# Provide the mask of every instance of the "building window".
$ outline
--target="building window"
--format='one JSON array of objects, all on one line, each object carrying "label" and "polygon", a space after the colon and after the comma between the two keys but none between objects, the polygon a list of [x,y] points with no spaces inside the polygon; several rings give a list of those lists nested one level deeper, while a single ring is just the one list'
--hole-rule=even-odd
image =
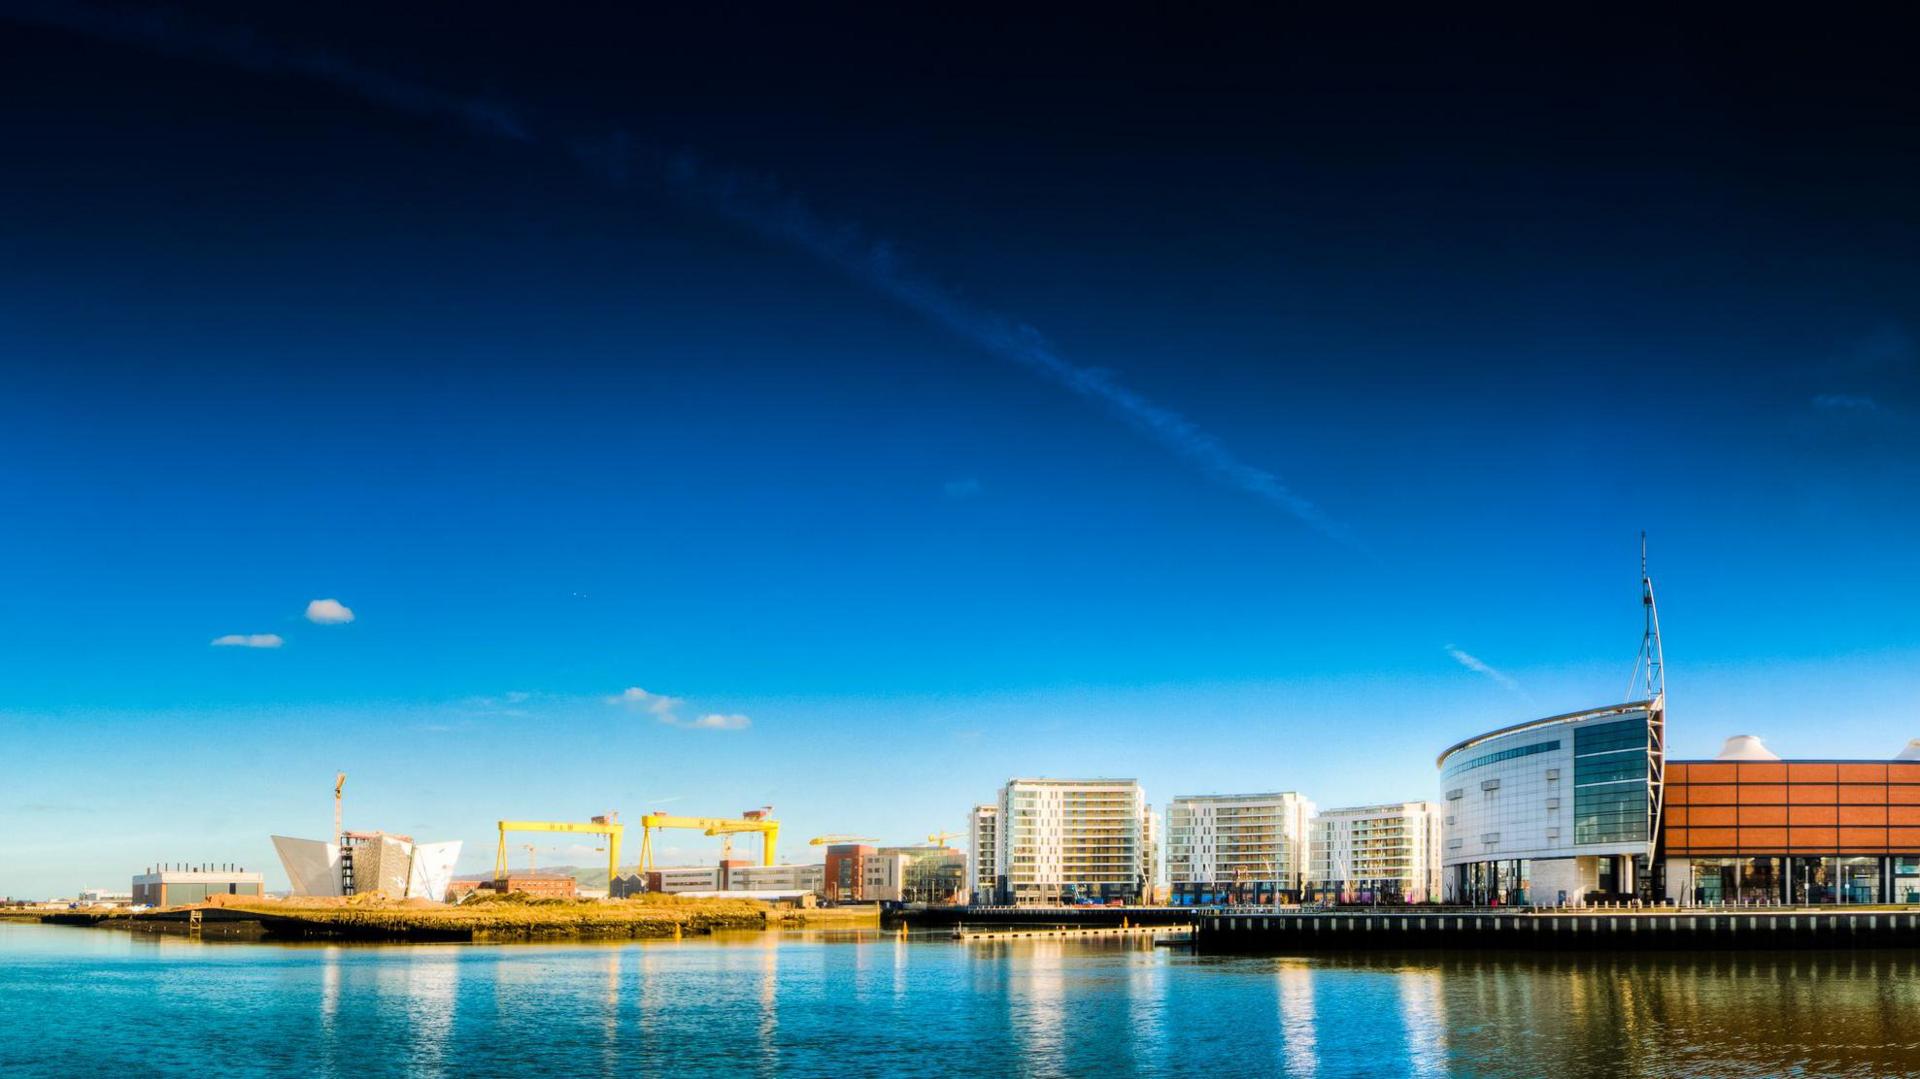
[{"label": "building window", "polygon": [[1574,734],[1574,844],[1642,843],[1647,839],[1648,819],[1647,758],[1648,730],[1645,718],[1581,727]]}]

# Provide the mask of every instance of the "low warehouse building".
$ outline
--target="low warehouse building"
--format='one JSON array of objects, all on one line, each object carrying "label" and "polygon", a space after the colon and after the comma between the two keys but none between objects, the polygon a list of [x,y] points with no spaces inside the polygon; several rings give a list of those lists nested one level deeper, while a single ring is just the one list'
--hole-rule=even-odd
[{"label": "low warehouse building", "polygon": [[201,903],[215,895],[230,895],[259,897],[264,894],[262,874],[231,866],[178,866],[164,865],[132,877],[132,901],[135,906],[164,907]]}]

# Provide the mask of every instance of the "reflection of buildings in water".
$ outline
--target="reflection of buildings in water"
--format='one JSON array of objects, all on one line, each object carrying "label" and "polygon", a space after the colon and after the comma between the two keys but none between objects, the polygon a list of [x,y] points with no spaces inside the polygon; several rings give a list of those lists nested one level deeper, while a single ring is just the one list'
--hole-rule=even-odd
[{"label": "reflection of buildings in water", "polygon": [[1408,1073],[1416,1076],[1443,1075],[1447,1073],[1447,1018],[1441,976],[1432,970],[1410,970],[1398,973],[1397,980],[1401,1014],[1407,1042]]},{"label": "reflection of buildings in water", "polygon": [[1024,944],[1025,956],[1015,953],[1008,955],[1009,975],[1006,997],[1008,1003],[1012,1033],[1021,1050],[1020,1056],[1029,1072],[1062,1072],[1066,1064],[1063,1014],[1065,978],[1063,942],[1055,940],[1035,940]]},{"label": "reflection of buildings in water", "polygon": [[[1671,953],[1452,954],[1352,957],[1349,968],[1425,978],[1436,987],[1439,1068],[1485,1073],[1657,1075],[1777,1074],[1803,1066],[1809,1073],[1920,1074],[1920,1040],[1911,1031],[1911,1017],[1920,1011],[1920,953],[1863,949],[1855,951]],[[1401,1005],[1408,1014],[1410,1072],[1419,1073],[1421,1056],[1404,984]]]},{"label": "reflection of buildings in water", "polygon": [[[909,963],[908,940],[902,935],[896,935],[893,944],[892,993],[896,1008],[903,1004],[906,998],[909,979],[908,969]],[[864,945],[856,947],[860,950],[868,950]]]},{"label": "reflection of buildings in water", "polygon": [[[670,1010],[675,1004],[671,976],[664,972],[660,953],[649,947],[642,947],[637,950],[637,970],[638,989],[636,997],[638,1045],[647,1049],[665,1044],[663,1026],[671,1019]],[[663,1074],[659,1062],[663,1054],[652,1052],[636,1053],[627,1064],[639,1063],[639,1075],[648,1076]]]},{"label": "reflection of buildings in water", "polygon": [[1132,1045],[1130,1058],[1136,1069],[1147,1074],[1162,1074],[1173,1070],[1170,1058],[1172,1044],[1167,1027],[1167,967],[1163,950],[1149,948],[1129,956],[1126,971],[1128,1022]]},{"label": "reflection of buildings in water", "polygon": [[319,1058],[323,1066],[320,1070],[327,1074],[336,1074],[338,1069],[336,1051],[338,1039],[337,1022],[341,988],[341,948],[328,945],[322,952],[320,1005],[319,1012],[321,1039]]},{"label": "reflection of buildings in water", "polygon": [[776,942],[769,942],[769,946],[762,948],[760,958],[759,1014],[756,1033],[760,1056],[765,1065],[774,1074],[778,1074],[778,1016],[779,949]]},{"label": "reflection of buildings in water", "polygon": [[604,989],[602,1001],[602,1074],[613,1074],[620,1063],[620,1014],[621,964],[622,950],[610,949],[605,952],[602,966],[604,977]]},{"label": "reflection of buildings in water", "polygon": [[409,1070],[436,1073],[446,1066],[450,1049],[460,978],[460,961],[456,956],[442,952],[410,955],[402,973],[411,1045],[410,1051],[403,1054],[409,1063]]},{"label": "reflection of buildings in water", "polygon": [[1281,962],[1276,970],[1277,998],[1282,1037],[1282,1062],[1285,1073],[1290,1076],[1311,1076],[1317,1074],[1319,1058],[1317,1045],[1313,971],[1305,962]]}]

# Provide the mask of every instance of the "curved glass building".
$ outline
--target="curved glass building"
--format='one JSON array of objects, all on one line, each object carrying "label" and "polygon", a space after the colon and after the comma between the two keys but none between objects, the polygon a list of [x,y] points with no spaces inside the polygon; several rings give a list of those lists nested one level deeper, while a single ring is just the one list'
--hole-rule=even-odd
[{"label": "curved glass building", "polygon": [[1578,905],[1656,895],[1654,845],[1660,831],[1664,781],[1664,701],[1660,697],[1545,718],[1501,728],[1457,743],[1438,757],[1443,797],[1442,893],[1447,902],[1502,905]]}]

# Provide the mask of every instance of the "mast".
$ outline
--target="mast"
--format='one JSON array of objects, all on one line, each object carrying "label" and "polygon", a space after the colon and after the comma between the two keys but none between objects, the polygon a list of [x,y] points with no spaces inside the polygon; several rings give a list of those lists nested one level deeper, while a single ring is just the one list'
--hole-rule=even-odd
[{"label": "mast", "polygon": [[1644,625],[1643,639],[1630,682],[1626,699],[1630,701],[1643,700],[1660,702],[1664,695],[1664,659],[1656,601],[1648,569],[1646,532],[1641,532],[1641,578]]},{"label": "mast", "polygon": [[1662,875],[1659,868],[1663,831],[1665,742],[1664,657],[1655,595],[1648,568],[1646,534],[1641,532],[1641,583],[1644,618],[1643,638],[1627,697],[1628,701],[1647,701],[1648,744],[1647,751],[1648,811],[1647,815],[1646,860],[1636,880],[1636,890],[1643,899],[1652,900],[1657,893]]}]

